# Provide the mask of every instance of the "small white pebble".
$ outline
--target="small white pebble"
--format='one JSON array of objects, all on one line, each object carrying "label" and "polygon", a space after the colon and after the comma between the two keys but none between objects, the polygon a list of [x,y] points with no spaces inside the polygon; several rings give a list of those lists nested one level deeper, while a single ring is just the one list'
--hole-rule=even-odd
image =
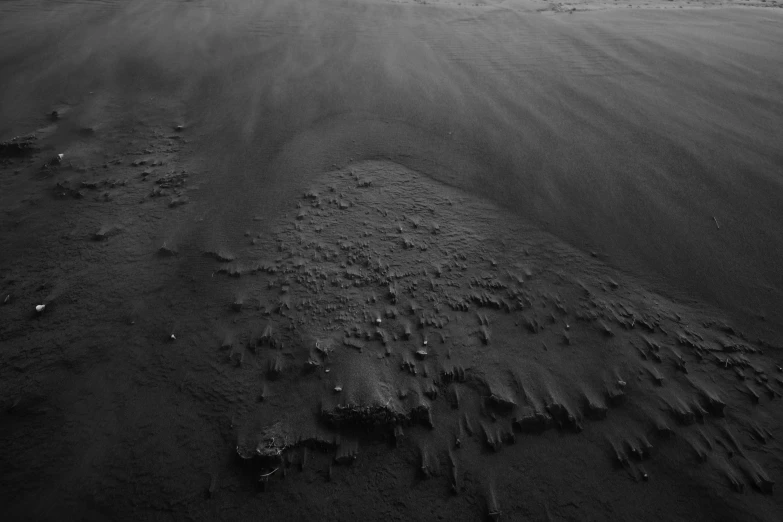
[{"label": "small white pebble", "polygon": [[45,310],[45,306],[47,305],[40,304],[42,305],[37,305],[35,308],[36,312],[41,313]]}]

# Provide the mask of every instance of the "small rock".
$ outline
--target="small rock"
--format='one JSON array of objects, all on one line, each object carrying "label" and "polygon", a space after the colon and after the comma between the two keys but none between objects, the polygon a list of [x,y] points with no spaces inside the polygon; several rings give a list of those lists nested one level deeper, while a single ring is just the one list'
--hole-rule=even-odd
[{"label": "small rock", "polygon": [[64,154],[60,153],[58,154],[57,154],[53,157],[47,162],[46,166],[50,166],[59,165],[61,164],[64,158]]},{"label": "small rock", "polygon": [[186,196],[179,196],[171,199],[169,203],[169,207],[172,208],[178,207],[186,204],[189,202],[189,198]]}]

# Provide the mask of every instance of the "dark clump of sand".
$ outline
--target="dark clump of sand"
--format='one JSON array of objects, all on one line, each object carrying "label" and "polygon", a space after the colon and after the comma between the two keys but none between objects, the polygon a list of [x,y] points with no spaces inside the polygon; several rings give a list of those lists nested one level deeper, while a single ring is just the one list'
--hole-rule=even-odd
[{"label": "dark clump of sand", "polygon": [[783,272],[779,271],[783,156],[777,131],[783,123],[780,13],[778,1],[713,4],[682,2],[491,2],[346,0],[274,2],[36,2],[9,0],[0,5],[0,367],[0,503],[10,520],[285,519],[779,520],[781,511],[783,362]]}]

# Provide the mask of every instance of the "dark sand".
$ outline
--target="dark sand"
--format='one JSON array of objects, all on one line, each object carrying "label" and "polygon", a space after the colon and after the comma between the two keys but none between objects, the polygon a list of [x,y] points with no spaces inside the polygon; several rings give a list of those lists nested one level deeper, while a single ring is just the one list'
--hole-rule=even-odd
[{"label": "dark sand", "polygon": [[0,397],[0,508],[9,520],[417,519],[600,520],[780,520],[783,422],[783,185],[783,17],[779,2],[478,2],[287,1],[263,2],[17,1],[0,2]]}]

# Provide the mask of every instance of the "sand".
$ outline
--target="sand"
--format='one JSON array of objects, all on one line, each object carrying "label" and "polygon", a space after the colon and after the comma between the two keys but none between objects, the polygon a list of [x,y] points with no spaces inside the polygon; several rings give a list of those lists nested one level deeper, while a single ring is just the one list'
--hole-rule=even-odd
[{"label": "sand", "polygon": [[0,398],[0,502],[11,520],[276,519],[779,520],[783,378],[782,196],[783,44],[781,2],[402,2],[329,0],[317,2],[40,2],[9,0],[0,3]]}]

